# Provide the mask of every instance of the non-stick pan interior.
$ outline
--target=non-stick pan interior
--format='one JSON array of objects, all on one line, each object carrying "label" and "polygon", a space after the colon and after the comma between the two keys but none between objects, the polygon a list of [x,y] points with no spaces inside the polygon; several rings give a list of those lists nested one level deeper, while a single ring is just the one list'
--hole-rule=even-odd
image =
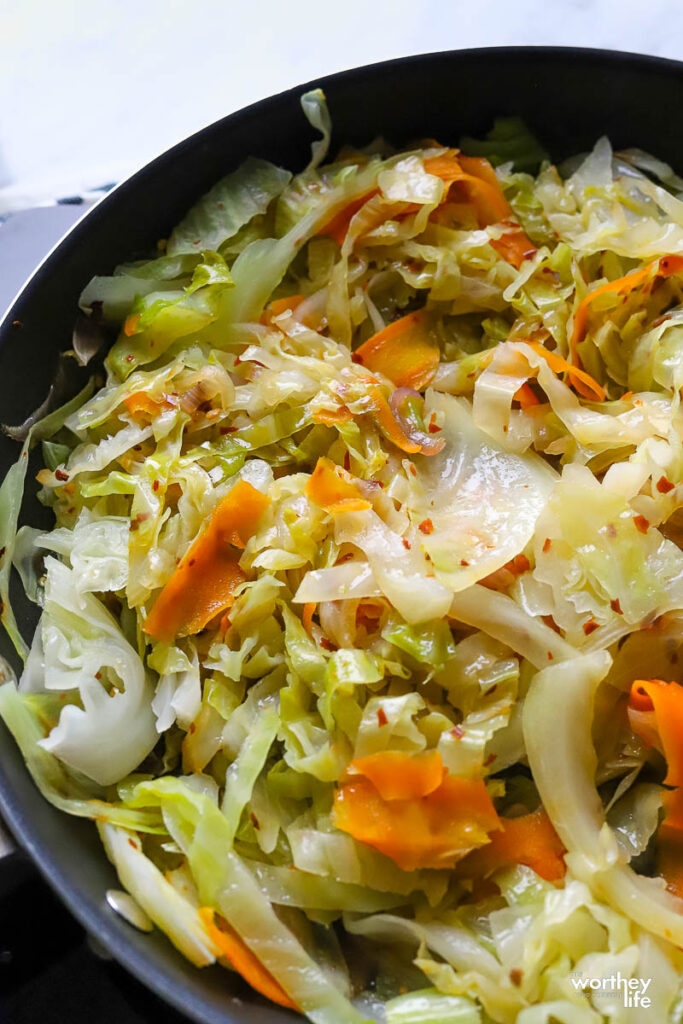
[{"label": "non-stick pan interior", "polygon": [[[334,144],[366,145],[379,135],[398,145],[426,136],[455,145],[462,133],[484,133],[497,115],[521,115],[556,160],[589,148],[604,133],[618,146],[635,146],[650,151],[683,171],[683,137],[676,129],[676,112],[683,108],[683,64],[601,51],[515,48],[454,52],[411,58],[355,70],[313,84],[325,88],[334,124]],[[0,419],[5,423],[20,423],[43,399],[52,379],[58,352],[69,347],[80,291],[94,273],[109,273],[117,263],[149,252],[199,196],[249,154],[258,155],[297,171],[308,159],[311,131],[298,105],[303,86],[223,119],[161,156],[109,195],[66,237],[29,282],[0,327]],[[147,936],[133,930],[107,908],[103,893],[116,882],[92,825],[57,812],[40,797],[8,732],[0,725],[0,810],[24,847],[82,923],[106,945],[119,960],[158,993],[195,1020],[212,1024],[282,1024],[297,1017],[267,1004],[221,967],[197,971],[157,932]],[[49,526],[49,516],[30,490],[22,511],[22,522]],[[4,436],[0,440],[0,473],[4,476],[19,447]],[[18,598],[16,612],[28,638],[35,622],[35,610]],[[74,126],[74,147],[88,145],[87,125]],[[0,652],[18,667],[6,637],[0,638]]]}]

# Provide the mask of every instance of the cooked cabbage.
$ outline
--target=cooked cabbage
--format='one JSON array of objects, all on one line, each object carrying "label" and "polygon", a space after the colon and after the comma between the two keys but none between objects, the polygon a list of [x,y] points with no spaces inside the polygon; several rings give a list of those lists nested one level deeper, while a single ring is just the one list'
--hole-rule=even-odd
[{"label": "cooked cabbage", "polygon": [[[18,686],[4,665],[0,710],[45,798],[64,811],[96,820],[107,853],[146,926],[157,926],[197,968],[219,960],[269,999],[320,1024],[533,1024],[680,1020],[683,961],[683,408],[683,182],[669,166],[635,148],[614,153],[607,139],[557,168],[518,118],[499,118],[485,140],[463,139],[461,151],[430,139],[403,153],[381,143],[327,157],[333,130],[323,93],[316,89],[301,100],[315,134],[309,164],[297,175],[256,157],[234,168],[188,211],[160,251],[92,279],[81,296],[81,311],[120,330],[105,362],[106,378],[34,426],[0,490],[0,593],[3,623],[25,663]],[[18,524],[29,451],[42,441],[41,499],[57,520],[51,531]],[[12,611],[13,567],[41,615],[33,640],[22,636]]]}]

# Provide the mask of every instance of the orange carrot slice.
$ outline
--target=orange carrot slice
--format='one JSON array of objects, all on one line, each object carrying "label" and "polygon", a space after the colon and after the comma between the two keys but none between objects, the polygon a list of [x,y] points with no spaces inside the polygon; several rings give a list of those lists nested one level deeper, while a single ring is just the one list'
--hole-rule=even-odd
[{"label": "orange carrot slice", "polygon": [[282,987],[235,931],[226,922],[222,922],[220,928],[215,924],[213,908],[201,907],[198,911],[199,916],[211,939],[220,950],[222,955],[248,983],[254,989],[272,1001],[282,1006],[296,1010],[297,1006],[290,998]]},{"label": "orange carrot slice", "polygon": [[458,875],[470,878],[486,877],[502,867],[513,864],[525,865],[548,881],[554,882],[564,877],[566,869],[563,857],[565,850],[543,807],[533,812],[516,818],[500,818],[502,830],[492,832],[488,844],[472,852],[458,864]]},{"label": "orange carrot slice", "polygon": [[667,765],[667,774],[664,780],[665,785],[675,787],[662,793],[664,817],[657,834],[657,852],[658,868],[665,880],[670,891],[683,899],[683,686],[675,682],[666,682],[660,679],[634,680],[629,696],[628,715],[631,728],[647,745],[656,747],[665,757]]},{"label": "orange carrot slice", "polygon": [[657,259],[639,269],[590,291],[581,302],[575,312],[570,347],[573,365],[580,367],[581,363],[578,353],[578,346],[585,336],[589,311],[596,298],[602,295],[611,294],[621,297],[625,297],[637,288],[653,283],[658,278],[665,278],[683,272],[683,256],[672,254]]},{"label": "orange carrot slice", "polygon": [[353,217],[362,207],[369,200],[378,193],[378,189],[372,189],[361,197],[351,202],[338,213],[317,232],[318,235],[326,235],[334,239],[341,248],[349,228],[350,222]]},{"label": "orange carrot slice", "polygon": [[526,409],[531,407],[540,403],[533,390],[528,383],[524,383],[515,393],[513,397],[519,402],[522,409]]},{"label": "orange carrot slice", "polygon": [[302,612],[302,625],[310,637],[312,634],[312,627],[313,615],[317,606],[316,602],[308,602],[304,604]]},{"label": "orange carrot slice", "polygon": [[267,308],[271,316],[277,316],[287,311],[293,311],[304,301],[305,296],[300,294],[296,294],[291,296],[273,300],[269,304]]},{"label": "orange carrot slice", "polygon": [[346,423],[353,419],[352,412],[345,406],[341,406],[337,409],[333,410],[326,410],[322,409],[314,413],[312,418],[314,422],[328,426],[334,426]]},{"label": "orange carrot slice", "polygon": [[[368,776],[348,775],[335,793],[334,820],[338,828],[383,853],[405,870],[451,867],[469,851],[488,842],[488,833],[500,827],[498,816],[481,779],[458,778],[444,773],[441,765],[442,779],[438,785],[425,795],[414,795],[405,799],[386,799]],[[414,755],[395,752],[385,771],[380,766],[381,755],[367,768],[388,792],[401,791],[398,780],[395,791],[389,779],[389,770],[406,775],[405,792],[415,793],[431,787],[435,777],[436,761],[415,771],[410,764]]]},{"label": "orange carrot slice", "polygon": [[508,263],[519,269],[525,260],[532,257],[537,251],[524,232],[518,226],[513,226],[513,230],[507,230],[497,239],[492,239],[490,243],[496,252]]},{"label": "orange carrot slice", "polygon": [[491,240],[491,245],[505,261],[519,269],[524,260],[535,254],[536,249],[523,231],[515,221],[513,212],[505,197],[495,172],[489,161],[483,158],[468,157],[449,149],[444,155],[424,160],[425,171],[441,178],[447,186],[446,195],[451,184],[457,182],[461,184],[469,201],[475,208],[480,227],[503,222],[511,229],[502,234],[499,239]]},{"label": "orange carrot slice", "polygon": [[372,504],[364,498],[353,479],[349,474],[326,457],[320,457],[306,487],[306,494],[313,502],[329,512],[360,511],[370,509]]},{"label": "orange carrot slice", "polygon": [[164,400],[160,401],[153,399],[147,392],[141,391],[130,394],[124,399],[124,403],[129,412],[134,416],[142,415],[147,416],[151,419],[159,415],[167,404]]},{"label": "orange carrot slice", "polygon": [[647,745],[655,745],[666,758],[668,771],[664,784],[671,786],[683,786],[683,686],[675,682],[667,682],[657,679],[649,680],[636,680],[632,685],[629,701],[629,717],[632,728],[643,738]]},{"label": "orange carrot slice", "polygon": [[578,393],[583,397],[593,401],[604,401],[606,397],[606,391],[594,378],[585,371],[571,364],[556,352],[551,352],[540,343],[532,341],[525,342],[540,356],[544,359],[552,371],[556,374],[567,373],[571,384]]},{"label": "orange carrot slice", "polygon": [[165,643],[171,643],[176,637],[197,634],[214,616],[230,607],[234,601],[234,591],[247,578],[238,565],[239,555],[235,548],[244,546],[255,531],[259,520],[270,500],[246,481],[239,481],[228,493],[214,510],[206,528],[194,542],[160,593],[147,618],[144,629],[147,634]]},{"label": "orange carrot slice", "polygon": [[353,359],[366,367],[373,373],[381,373],[388,378],[398,387],[409,387],[419,391],[427,387],[435,375],[440,359],[440,349],[435,339],[431,337],[426,324],[426,315],[424,311],[412,312],[388,325],[365,342],[353,353]]},{"label": "orange carrot slice", "polygon": [[409,800],[429,795],[441,785],[445,772],[441,755],[438,751],[434,751],[408,756],[400,752],[386,751],[353,760],[349,766],[349,777],[360,775],[370,780],[383,800]]}]

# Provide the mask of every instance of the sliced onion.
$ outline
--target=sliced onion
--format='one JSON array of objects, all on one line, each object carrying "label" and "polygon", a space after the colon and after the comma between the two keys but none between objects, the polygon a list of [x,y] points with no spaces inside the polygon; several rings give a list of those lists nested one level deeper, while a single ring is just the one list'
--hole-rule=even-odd
[{"label": "sliced onion", "polygon": [[389,399],[390,408],[403,432],[409,440],[421,446],[421,453],[425,455],[434,455],[438,453],[444,448],[445,442],[443,438],[437,437],[417,427],[411,419],[402,413],[402,406],[407,399],[419,400],[422,404],[423,399],[419,392],[407,387],[401,387],[394,390]]}]

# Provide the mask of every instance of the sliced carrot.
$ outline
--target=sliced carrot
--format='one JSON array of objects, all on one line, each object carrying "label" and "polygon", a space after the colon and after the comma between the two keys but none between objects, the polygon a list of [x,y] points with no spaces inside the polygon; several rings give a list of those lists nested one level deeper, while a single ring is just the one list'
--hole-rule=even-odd
[{"label": "sliced carrot", "polygon": [[426,172],[440,178],[447,186],[456,181],[462,179],[463,169],[457,157],[457,151],[453,149],[448,149],[444,153],[437,156],[424,159],[423,165]]},{"label": "sliced carrot", "polygon": [[571,364],[556,352],[552,352],[539,342],[531,341],[525,342],[540,356],[544,359],[552,371],[556,374],[567,373],[574,389],[583,397],[593,401],[604,401],[606,397],[606,391],[594,378],[585,371]]},{"label": "sliced carrot", "polygon": [[516,227],[512,230],[507,230],[497,239],[492,239],[490,243],[496,252],[508,263],[519,269],[525,260],[532,257],[537,251],[527,236],[520,228]]},{"label": "sliced carrot", "polygon": [[[657,679],[649,680],[636,680],[632,685],[629,701],[629,717],[632,727],[645,741],[648,745],[656,745],[666,759],[668,771],[664,782],[667,786],[683,786],[683,686],[675,682],[667,682]],[[648,716],[649,720],[644,721],[642,716]]]},{"label": "sliced carrot", "polygon": [[287,311],[293,311],[305,300],[305,296],[300,294],[296,294],[288,297],[272,300],[267,307],[271,316],[277,316]]},{"label": "sliced carrot", "polygon": [[388,325],[363,343],[353,354],[354,361],[362,364],[374,373],[381,373],[388,378],[398,387],[408,387],[421,391],[432,381],[440,362],[440,348],[428,330],[424,310],[410,313]]},{"label": "sliced carrot", "polygon": [[548,881],[555,882],[564,876],[566,869],[563,857],[565,849],[544,809],[540,808],[534,812],[515,818],[500,818],[502,830],[492,832],[488,844],[472,852],[458,864],[458,874],[463,877],[474,878],[486,877],[502,867],[513,864],[525,865]]},{"label": "sliced carrot", "polygon": [[313,502],[329,512],[360,511],[370,509],[372,504],[364,498],[350,474],[325,457],[320,457],[306,487],[306,494]]},{"label": "sliced carrot", "polygon": [[282,1006],[297,1010],[297,1005],[293,1002],[279,983],[244,942],[235,930],[222,920],[220,928],[215,924],[213,908],[201,907],[197,912],[212,941],[220,949],[221,954],[254,989],[270,1000]]},{"label": "sliced carrot", "polygon": [[585,336],[589,311],[596,298],[602,295],[613,294],[620,297],[624,297],[634,290],[648,284],[653,284],[657,278],[665,278],[683,272],[683,256],[673,254],[658,258],[640,269],[598,287],[589,292],[580,303],[574,315],[573,329],[570,344],[573,364],[577,367],[582,366],[578,353],[578,346]]},{"label": "sliced carrot", "polygon": [[171,643],[176,637],[196,634],[217,614],[228,609],[234,601],[234,591],[247,578],[238,565],[239,555],[235,548],[244,546],[255,531],[259,520],[270,500],[246,481],[239,481],[228,493],[214,510],[206,528],[194,542],[163,588],[149,614],[144,627],[147,634],[165,643]]},{"label": "sliced carrot", "polygon": [[349,776],[360,775],[370,780],[383,800],[408,800],[427,796],[438,788],[442,783],[445,773],[441,755],[437,750],[415,755],[392,751],[385,751],[354,760],[349,766]]},{"label": "sliced carrot", "polygon": [[657,836],[657,867],[666,882],[667,889],[679,898],[683,898],[683,790],[679,786],[677,789],[663,793],[662,800],[665,816],[659,828]]},{"label": "sliced carrot", "polygon": [[656,747],[666,759],[667,771],[664,784],[675,788],[662,792],[664,815],[657,834],[657,858],[658,868],[670,891],[683,899],[683,686],[675,682],[668,682],[658,679],[634,680],[629,696],[628,713],[631,728],[647,745]]},{"label": "sliced carrot", "polygon": [[302,612],[302,625],[310,637],[312,634],[312,627],[313,615],[317,606],[316,602],[308,602],[304,604]]},{"label": "sliced carrot", "polygon": [[515,393],[513,397],[518,401],[522,409],[526,409],[541,403],[528,383],[524,383]]},{"label": "sliced carrot", "polygon": [[[403,869],[408,871],[420,868],[450,868],[469,851],[488,842],[488,833],[500,827],[499,820],[482,779],[458,778],[444,773],[441,765],[442,782],[425,795],[416,795],[406,799],[386,799],[369,777],[348,775],[334,794],[334,820],[337,827],[388,856]],[[397,775],[407,775],[404,792],[415,793],[430,787],[435,777],[436,762],[415,772],[409,766],[413,755],[395,753],[393,765]],[[388,771],[382,771],[376,762],[369,768],[387,792],[401,792],[401,780],[395,780],[393,790]]]},{"label": "sliced carrot", "polygon": [[132,416],[143,415],[153,418],[160,414],[167,404],[166,402],[153,399],[147,392],[142,391],[133,393],[124,398],[124,404]]},{"label": "sliced carrot", "polygon": [[373,189],[361,197],[351,202],[338,213],[317,232],[318,235],[328,235],[341,247],[348,231],[351,220],[355,214],[359,211],[366,202],[378,193],[378,189]]},{"label": "sliced carrot", "polygon": [[337,409],[333,410],[320,410],[314,413],[312,419],[317,423],[329,426],[334,426],[340,424],[346,423],[352,420],[353,416],[349,409],[345,406],[341,406]]},{"label": "sliced carrot", "polygon": [[493,167],[488,160],[456,154],[456,150],[449,150],[444,155],[424,160],[425,171],[441,178],[447,186],[446,196],[451,184],[458,182],[462,186],[470,203],[474,206],[480,227],[503,222],[513,229],[507,231],[498,239],[490,241],[492,246],[504,260],[519,269],[525,259],[535,254],[536,249],[523,231],[515,221],[513,212],[505,197]]}]

